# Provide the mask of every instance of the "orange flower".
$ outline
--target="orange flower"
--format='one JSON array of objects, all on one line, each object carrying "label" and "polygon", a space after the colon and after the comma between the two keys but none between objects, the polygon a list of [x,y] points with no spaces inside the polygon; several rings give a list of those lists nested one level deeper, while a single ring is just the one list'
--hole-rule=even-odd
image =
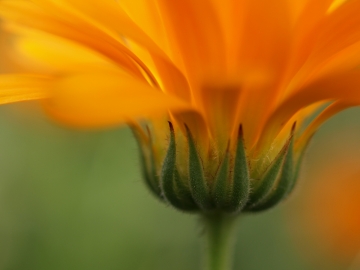
[{"label": "orange flower", "polygon": [[[181,177],[189,178],[187,155],[191,147],[185,142],[193,139],[204,171],[205,189],[211,189],[229,151],[229,164],[234,163],[236,149],[239,145],[238,130],[241,123],[244,131],[241,139],[245,142],[251,180],[248,187],[260,185],[266,174],[278,159],[284,160],[290,142],[289,138],[293,124],[298,123],[294,134],[294,158],[296,162],[310,137],[320,124],[337,112],[360,102],[360,72],[358,68],[360,61],[360,1],[306,0],[278,0],[274,1],[256,0],[180,0],[123,0],[119,1],[107,0],[2,0],[0,4],[0,15],[6,28],[15,34],[12,50],[16,59],[20,59],[24,66],[23,74],[0,76],[1,103],[39,99],[50,116],[66,124],[78,127],[95,128],[130,123],[138,133],[141,144],[149,146],[154,160],[154,175],[159,174],[165,157],[164,141],[169,131],[165,121],[172,120],[177,136],[177,154],[176,163]],[[141,119],[150,120],[151,139],[138,124]],[[264,194],[273,192],[268,188]],[[150,163],[146,160],[147,171]],[[190,129],[187,133],[184,124]]]}]

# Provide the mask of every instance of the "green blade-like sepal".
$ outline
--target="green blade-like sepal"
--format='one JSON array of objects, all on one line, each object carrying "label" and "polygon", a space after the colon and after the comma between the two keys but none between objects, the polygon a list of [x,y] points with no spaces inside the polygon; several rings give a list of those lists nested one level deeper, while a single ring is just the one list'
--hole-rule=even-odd
[{"label": "green blade-like sepal", "polygon": [[213,204],[211,198],[210,191],[206,181],[203,169],[203,166],[197,150],[195,144],[194,140],[188,127],[186,126],[189,150],[189,180],[191,193],[194,200],[199,207],[201,209],[205,211],[213,209]]},{"label": "green blade-like sepal", "polygon": [[163,195],[168,203],[177,208],[181,210],[190,211],[196,210],[196,205],[193,204],[191,200],[185,200],[179,196],[179,185],[181,180],[176,168],[176,151],[175,132],[173,126],[171,122],[169,122],[170,130],[170,140],[167,152],[161,169],[160,182]]},{"label": "green blade-like sepal", "polygon": [[176,197],[180,200],[181,208],[183,210],[191,211],[195,211],[199,210],[199,209],[192,197],[191,194],[189,187],[185,185],[176,167],[175,166],[174,179]]},{"label": "green blade-like sepal", "polygon": [[220,209],[225,209],[229,206],[230,200],[230,196],[231,196],[229,188],[229,168],[230,154],[228,150],[227,148],[227,150],[221,164],[219,168],[215,179],[215,183],[213,189],[213,197],[217,208]]},{"label": "green blade-like sepal", "polygon": [[134,126],[130,126],[137,141],[139,148],[140,159],[143,179],[144,179],[146,184],[149,189],[155,196],[161,200],[164,200],[160,187],[160,182],[158,177],[156,173],[156,168],[151,141],[150,132],[148,137],[144,139],[145,135],[143,132],[143,137],[140,133],[144,131],[138,130],[141,128]]},{"label": "green blade-like sepal", "polygon": [[250,211],[261,211],[266,210],[276,205],[286,198],[290,192],[296,180],[294,176],[294,160],[293,155],[294,141],[294,137],[293,133],[295,128],[295,124],[294,124],[291,135],[287,144],[287,149],[284,160],[279,179],[275,185],[271,193],[258,204],[252,207]]},{"label": "green blade-like sepal", "polygon": [[278,177],[282,167],[285,155],[287,151],[287,146],[289,145],[286,145],[280,152],[261,178],[258,184],[254,187],[254,191],[250,194],[250,197],[248,202],[246,206],[246,210],[250,210],[263,201],[273,188],[276,181]]},{"label": "green blade-like sepal", "polygon": [[250,193],[250,183],[249,166],[247,158],[244,140],[242,125],[240,125],[236,151],[236,155],[235,160],[232,186],[232,191],[228,211],[232,211],[239,212],[244,208],[248,201]]}]

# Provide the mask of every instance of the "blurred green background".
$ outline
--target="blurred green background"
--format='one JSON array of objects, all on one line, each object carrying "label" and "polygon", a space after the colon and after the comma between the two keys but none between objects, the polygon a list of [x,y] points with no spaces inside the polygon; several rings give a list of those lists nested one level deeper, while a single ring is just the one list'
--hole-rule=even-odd
[{"label": "blurred green background", "polygon": [[[39,113],[30,110],[31,105],[26,104],[19,107],[11,105],[0,107],[0,270],[64,270],[79,269],[96,270],[100,269],[115,270],[183,270],[200,269],[201,227],[196,216],[189,215],[177,212],[154,199],[143,184],[140,174],[137,148],[130,131],[126,128],[92,132],[75,131],[58,126]],[[294,228],[301,225],[291,221],[296,212],[296,198],[303,191],[299,188],[291,201],[263,214],[244,216],[240,223],[235,258],[235,270],[260,270],[265,269],[288,270],[348,269],[349,265],[333,262],[330,257],[323,262],[313,262],[293,235]],[[314,138],[307,155],[307,159],[303,167],[302,178],[307,175],[337,147],[359,149],[352,155],[360,155],[360,110],[352,109],[340,114],[324,125]],[[342,139],[338,140],[340,130],[344,134]],[[306,185],[305,179],[301,185]]]}]

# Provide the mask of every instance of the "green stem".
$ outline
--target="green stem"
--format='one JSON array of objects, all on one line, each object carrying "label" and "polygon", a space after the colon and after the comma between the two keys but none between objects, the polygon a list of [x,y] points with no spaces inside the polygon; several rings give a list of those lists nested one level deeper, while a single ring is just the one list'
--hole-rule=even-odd
[{"label": "green stem", "polygon": [[232,270],[233,260],[235,239],[235,235],[236,221],[237,217],[233,216],[218,214],[220,215],[212,215],[204,216],[203,220],[205,227],[204,237],[206,243],[204,252],[205,254],[205,266],[204,270]]}]

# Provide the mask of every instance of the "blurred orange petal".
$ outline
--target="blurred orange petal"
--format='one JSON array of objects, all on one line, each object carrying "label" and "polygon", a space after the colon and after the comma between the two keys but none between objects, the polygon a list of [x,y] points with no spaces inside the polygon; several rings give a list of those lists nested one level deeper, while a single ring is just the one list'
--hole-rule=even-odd
[{"label": "blurred orange petal", "polygon": [[51,78],[40,75],[25,74],[13,75],[14,74],[6,75],[2,74],[0,77],[0,104],[4,104],[16,102],[23,101],[35,100],[48,98],[50,96],[48,88],[51,84],[52,80]]},{"label": "blurred orange petal", "polygon": [[160,115],[170,110],[177,111],[188,110],[192,108],[186,103],[176,98],[166,95],[135,79],[129,76],[123,76],[118,73],[92,73],[88,74],[79,74],[60,78],[53,86],[51,99],[45,101],[44,105],[46,110],[51,116],[60,121],[69,125],[86,128],[90,128],[112,126],[137,119],[153,115]]}]

